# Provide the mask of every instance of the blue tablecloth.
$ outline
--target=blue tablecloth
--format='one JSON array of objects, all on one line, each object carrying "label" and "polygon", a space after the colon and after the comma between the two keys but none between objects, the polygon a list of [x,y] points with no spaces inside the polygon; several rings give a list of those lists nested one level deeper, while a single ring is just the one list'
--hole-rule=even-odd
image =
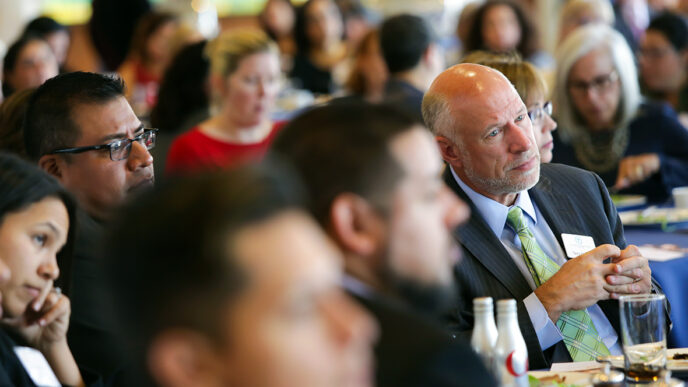
[{"label": "blue tablecloth", "polygon": [[[684,257],[662,262],[654,261],[649,262],[653,277],[658,281],[671,305],[671,316],[673,323],[673,328],[668,337],[668,348],[683,348],[688,347],[688,254]],[[627,243],[636,245],[651,244],[655,245],[668,244],[674,244],[685,248],[688,247],[688,233],[684,232],[667,233],[658,230],[630,229],[626,228],[625,235]]]}]

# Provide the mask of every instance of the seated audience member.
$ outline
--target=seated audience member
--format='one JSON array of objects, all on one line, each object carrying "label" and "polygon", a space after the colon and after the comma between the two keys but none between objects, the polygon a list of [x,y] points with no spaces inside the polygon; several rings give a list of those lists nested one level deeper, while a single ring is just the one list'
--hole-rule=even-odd
[{"label": "seated audience member", "polygon": [[25,28],[23,35],[35,35],[40,37],[46,41],[54,53],[60,69],[64,68],[67,56],[69,50],[71,37],[67,28],[50,17],[45,16],[41,16],[30,21]]},{"label": "seated audience member", "polygon": [[[470,330],[474,322],[471,300],[479,296],[516,299],[520,329],[527,345],[530,369],[548,368],[552,362],[595,360],[598,355],[621,354],[617,298],[621,295],[661,291],[653,283],[647,261],[634,245],[626,246],[620,220],[601,180],[591,172],[558,164],[541,164],[526,106],[506,77],[494,69],[474,64],[461,64],[448,69],[436,78],[423,101],[423,112],[426,121],[435,134],[441,153],[448,166],[444,173],[445,181],[462,199],[471,204],[471,220],[453,232],[465,250],[464,261],[454,270],[460,289],[460,301],[450,314],[454,330],[465,332]],[[561,233],[588,236],[592,239],[588,252],[578,256],[564,252],[560,237]]]},{"label": "seated audience member", "polygon": [[151,12],[141,17],[134,32],[127,57],[117,71],[126,84],[126,96],[137,114],[146,117],[157,102],[159,84],[164,73],[172,58],[172,40],[179,26],[175,16],[169,13],[161,12]]},{"label": "seated audience member", "polygon": [[342,15],[344,35],[349,52],[354,52],[359,46],[366,34],[374,27],[373,23],[374,15],[362,4],[361,0],[334,0]]},{"label": "seated audience member", "polygon": [[333,94],[339,87],[333,76],[336,67],[342,63],[347,57],[347,47],[344,39],[343,20],[339,9],[333,0],[308,0],[297,9],[295,29],[295,35],[297,50],[292,69],[289,75],[293,82],[295,87],[308,90],[315,94]]},{"label": "seated audience member", "polygon": [[14,93],[0,105],[0,151],[10,152],[27,160],[27,156],[24,143],[23,128],[22,126],[29,100],[35,89],[26,89]]},{"label": "seated audience member", "polygon": [[173,139],[183,132],[208,119],[210,113],[209,108],[208,82],[209,62],[204,53],[207,42],[203,41],[189,45],[184,48],[175,56],[166,72],[160,86],[157,103],[151,113],[151,126],[159,129],[156,139],[156,146],[151,153],[155,160],[155,175],[159,177],[163,176],[165,161]]},{"label": "seated audience member", "polygon": [[384,102],[398,106],[414,115],[418,122],[422,123],[421,106],[423,95],[433,80],[444,68],[444,60],[442,50],[436,42],[436,36],[430,26],[420,17],[408,14],[402,14],[386,19],[380,27],[380,44],[384,60],[389,70],[390,76],[385,88]]},{"label": "seated audience member", "polygon": [[646,195],[649,201],[662,202],[670,198],[672,188],[688,185],[688,132],[681,125],[672,109],[664,104],[642,103],[632,54],[622,36],[607,25],[589,25],[580,28],[570,34],[557,51],[556,85],[553,99],[559,129],[554,136],[554,162],[585,168],[598,174],[607,186],[621,192]]},{"label": "seated audience member", "polygon": [[[4,386],[34,386],[45,385],[35,376],[44,373],[47,377],[64,385],[79,386],[89,383],[99,383],[98,378],[93,376],[84,379],[73,357],[67,342],[67,332],[70,315],[70,303],[68,298],[71,254],[74,242],[75,216],[76,205],[73,199],[57,181],[36,167],[12,155],[0,152],[0,255],[2,262],[0,268],[2,303],[2,328],[0,332],[0,384]],[[44,357],[50,369],[42,368],[39,362],[27,360],[34,356]]]},{"label": "seated audience member", "polygon": [[605,1],[593,0],[567,0],[564,4],[561,9],[559,21],[559,42],[564,41],[572,31],[581,26],[594,23],[601,23],[612,26],[615,20],[614,11],[610,2],[606,0]]},{"label": "seated audience member", "polygon": [[545,69],[554,68],[552,58],[539,48],[538,38],[534,24],[528,19],[525,11],[517,2],[510,0],[489,0],[484,3],[476,10],[465,47],[466,54],[476,50],[482,50],[501,53],[516,51],[526,60],[541,68]]},{"label": "seated audience member", "polygon": [[388,70],[381,53],[379,38],[379,34],[377,30],[370,30],[362,39],[354,55],[352,62],[352,67],[345,85],[345,89],[350,94],[339,99],[343,101],[365,101],[373,103],[383,101],[385,86],[388,79]]},{"label": "seated audience member", "polygon": [[312,110],[294,119],[277,138],[273,149],[274,153],[294,165],[306,184],[312,213],[344,253],[344,267],[348,276],[345,281],[347,289],[377,317],[381,325],[382,336],[377,349],[377,386],[488,386],[496,384],[469,347],[452,339],[439,322],[440,313],[450,304],[455,291],[452,268],[460,256],[448,231],[468,217],[468,210],[441,181],[442,163],[433,139],[426,129],[412,118],[390,107],[358,104],[335,104]]},{"label": "seated audience member", "polygon": [[3,72],[2,83],[3,93],[5,98],[9,97],[13,92],[25,89],[38,87],[48,79],[53,77],[58,74],[58,63],[49,45],[41,38],[34,36],[23,36],[16,41],[8,48],[3,61]]},{"label": "seated audience member", "polygon": [[124,85],[120,79],[92,73],[75,72],[60,75],[50,80],[37,89],[29,102],[24,125],[24,135],[27,154],[45,171],[56,178],[71,193],[75,196],[82,211],[78,212],[79,226],[76,238],[72,277],[73,288],[72,297],[73,312],[71,318],[68,340],[78,363],[97,371],[106,378],[120,365],[118,343],[112,335],[111,318],[103,284],[101,245],[100,239],[104,227],[118,207],[126,198],[152,186],[154,181],[153,160],[149,151],[155,144],[155,131],[143,127],[124,96]]},{"label": "seated audience member", "polygon": [[268,0],[258,16],[258,20],[263,30],[276,42],[280,52],[281,62],[281,70],[287,72],[291,70],[294,55],[296,51],[296,45],[294,36],[295,14],[296,12],[290,0]]},{"label": "seated audience member", "polygon": [[108,271],[125,339],[132,344],[131,356],[140,367],[138,380],[130,385],[185,386],[373,386],[372,346],[377,330],[373,320],[340,289],[341,257],[316,224],[301,207],[298,188],[284,169],[269,165],[168,181],[128,206],[114,227],[109,250]]},{"label": "seated audience member", "polygon": [[262,31],[250,29],[226,31],[206,46],[207,55],[210,59],[210,77],[213,100],[217,113],[182,135],[173,142],[168,155],[165,169],[168,174],[222,168],[245,162],[252,162],[261,159],[278,130],[280,125],[272,121],[271,114],[280,85],[280,73],[278,53],[275,43]]},{"label": "seated audience member", "polygon": [[528,110],[528,115],[531,120],[536,144],[540,154],[540,162],[545,163],[552,161],[553,141],[552,133],[557,127],[557,123],[551,118],[552,110],[551,101],[546,101],[549,94],[545,80],[536,67],[529,63],[524,61],[516,54],[493,54],[481,51],[475,51],[464,58],[463,63],[476,63],[496,69],[506,76],[508,80],[512,83]]},{"label": "seated audience member", "polygon": [[653,99],[665,102],[672,106],[682,119],[684,126],[688,123],[688,86],[687,82],[688,50],[688,26],[684,17],[674,13],[666,13],[658,16],[652,20],[640,42],[638,55],[641,84],[646,95]]}]

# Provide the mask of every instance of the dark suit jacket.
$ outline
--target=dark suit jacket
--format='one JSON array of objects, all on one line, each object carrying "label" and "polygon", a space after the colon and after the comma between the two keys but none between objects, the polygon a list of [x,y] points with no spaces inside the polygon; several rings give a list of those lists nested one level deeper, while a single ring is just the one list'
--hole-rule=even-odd
[{"label": "dark suit jacket", "polygon": [[[449,316],[451,328],[464,334],[471,330],[473,325],[472,301],[474,297],[490,296],[496,299],[512,298],[517,300],[519,325],[528,349],[530,369],[549,368],[552,362],[564,362],[572,360],[562,340],[543,352],[523,301],[533,291],[498,238],[492,231],[468,197],[460,188],[447,167],[444,177],[447,184],[458,196],[470,205],[472,212],[469,222],[454,233],[464,250],[463,261],[454,269],[460,288],[460,299],[458,307],[451,311]],[[597,175],[580,169],[558,164],[542,164],[539,183],[528,191],[562,247],[561,233],[566,233],[591,236],[597,246],[604,244],[613,244],[623,249],[626,245],[620,220],[602,181]],[[619,319],[618,300],[606,300],[597,302],[618,334],[619,332]],[[661,292],[659,286],[654,282],[655,291]]]},{"label": "dark suit jacket", "polygon": [[421,108],[424,92],[416,88],[412,85],[402,80],[393,77],[385,84],[385,91],[383,99],[385,103],[395,106],[408,114],[417,121],[422,124],[424,123]]},{"label": "dark suit jacket", "polygon": [[459,339],[454,339],[440,325],[424,318],[398,302],[375,295],[362,295],[349,292],[374,315],[379,323],[381,334],[375,349],[376,359],[376,386],[381,387],[450,387],[497,386],[496,382],[478,357],[466,343]]},{"label": "dark suit jacket", "polygon": [[123,362],[124,356],[120,347],[120,340],[115,334],[113,323],[115,313],[111,308],[111,298],[105,285],[105,274],[103,270],[100,250],[105,226],[83,211],[79,211],[75,250],[72,263],[72,286],[70,296],[72,310],[67,338],[74,357],[77,363],[95,371],[107,379],[120,367]]}]

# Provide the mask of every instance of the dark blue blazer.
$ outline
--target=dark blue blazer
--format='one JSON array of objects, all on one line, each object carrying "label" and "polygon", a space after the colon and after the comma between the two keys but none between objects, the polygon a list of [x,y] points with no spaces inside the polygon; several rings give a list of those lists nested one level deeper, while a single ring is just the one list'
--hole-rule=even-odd
[{"label": "dark blue blazer", "polygon": [[[637,116],[629,123],[629,143],[623,156],[629,156],[647,153],[655,153],[659,156],[661,165],[659,171],[645,181],[621,191],[621,193],[646,195],[651,202],[663,202],[671,197],[671,190],[675,187],[688,186],[688,131],[680,123],[675,113],[668,105],[657,103],[647,103],[640,106]],[[560,163],[583,168],[572,145],[561,141],[556,130],[554,135],[553,162]],[[618,164],[615,168],[599,175],[609,188],[615,184],[618,172]]]},{"label": "dark blue blazer", "polygon": [[[454,268],[459,288],[460,302],[448,315],[450,329],[468,336],[473,326],[472,300],[476,297],[490,296],[496,299],[513,298],[517,301],[519,325],[528,349],[530,369],[548,369],[552,362],[564,362],[572,360],[562,341],[543,351],[527,312],[523,300],[533,292],[530,286],[499,239],[492,231],[468,197],[460,188],[447,167],[444,176],[446,184],[463,200],[470,205],[472,212],[467,224],[456,229],[454,234],[463,248],[463,260]],[[603,244],[613,244],[623,249],[626,245],[620,220],[601,179],[591,172],[559,164],[542,164],[539,183],[528,191],[562,247],[561,233],[566,233],[592,236],[596,246]],[[619,318],[618,301],[606,300],[597,303],[619,334]],[[654,282],[655,291],[661,292],[661,288]]]}]

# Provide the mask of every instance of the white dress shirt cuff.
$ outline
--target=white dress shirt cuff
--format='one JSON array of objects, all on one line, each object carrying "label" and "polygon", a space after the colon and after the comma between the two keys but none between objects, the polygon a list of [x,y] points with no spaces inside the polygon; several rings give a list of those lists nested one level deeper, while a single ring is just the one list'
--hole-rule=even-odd
[{"label": "white dress shirt cuff", "polygon": [[554,323],[550,319],[546,310],[534,292],[527,297],[523,301],[539,341],[540,346],[543,351],[547,349],[563,339],[560,331]]}]

